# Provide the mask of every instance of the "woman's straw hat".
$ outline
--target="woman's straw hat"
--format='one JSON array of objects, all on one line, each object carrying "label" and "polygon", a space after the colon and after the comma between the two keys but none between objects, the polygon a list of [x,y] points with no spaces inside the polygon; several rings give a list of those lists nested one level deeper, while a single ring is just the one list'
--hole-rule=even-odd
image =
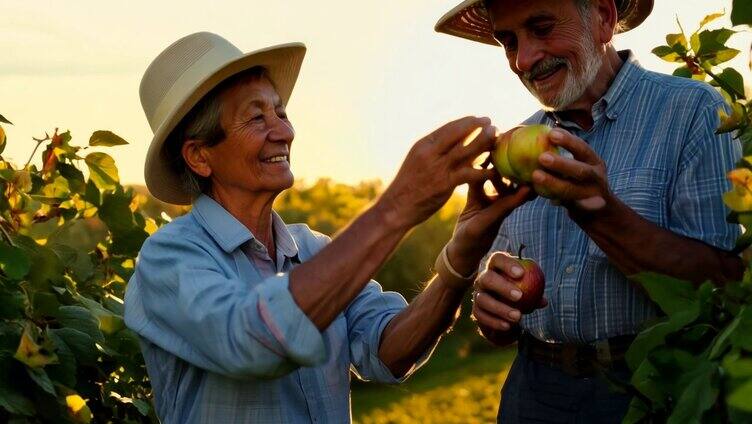
[{"label": "woman's straw hat", "polygon": [[154,135],[147,154],[144,173],[147,187],[153,196],[165,202],[176,204],[191,204],[191,194],[184,189],[181,178],[171,167],[170,160],[165,154],[164,144],[170,134],[191,109],[208,93],[224,80],[243,71],[260,66],[266,68],[266,74],[274,85],[283,104],[287,103],[297,79],[306,50],[303,43],[289,43],[266,48],[245,54],[224,38],[210,32],[199,32],[182,38],[172,44],[156,57],[147,69],[140,84],[140,97],[142,106]]}]

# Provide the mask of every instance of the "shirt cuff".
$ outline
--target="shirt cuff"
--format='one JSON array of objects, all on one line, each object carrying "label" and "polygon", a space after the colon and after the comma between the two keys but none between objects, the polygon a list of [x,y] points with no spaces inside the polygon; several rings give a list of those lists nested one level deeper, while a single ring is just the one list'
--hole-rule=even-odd
[{"label": "shirt cuff", "polygon": [[373,380],[387,384],[399,384],[405,381],[429,359],[437,343],[435,343],[429,348],[423,354],[404,375],[398,378],[394,376],[392,372],[382,361],[378,354],[382,333],[393,317],[401,311],[395,311],[394,313],[388,314],[383,316],[379,324],[374,332],[374,337],[370,341],[372,346],[377,347],[374,349],[370,349],[369,360],[372,364]]},{"label": "shirt cuff", "polygon": [[309,318],[300,308],[293,298],[289,290],[289,275],[280,273],[273,277],[268,279],[258,287],[259,298],[258,305],[258,311],[261,318],[271,333],[291,360],[303,366],[312,366],[319,365],[325,362],[328,357],[322,334]]}]

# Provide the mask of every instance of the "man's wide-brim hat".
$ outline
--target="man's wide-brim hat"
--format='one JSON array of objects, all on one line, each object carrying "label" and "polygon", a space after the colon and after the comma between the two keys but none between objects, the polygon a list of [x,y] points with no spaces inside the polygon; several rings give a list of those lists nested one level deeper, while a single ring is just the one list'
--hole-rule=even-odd
[{"label": "man's wide-brim hat", "polygon": [[[493,35],[493,27],[488,13],[482,0],[466,0],[445,14],[437,23],[435,27],[436,31],[487,44],[499,46]],[[653,0],[615,0],[618,18],[617,32],[626,32],[640,25],[652,11],[653,5]]]},{"label": "man's wide-brim hat", "polygon": [[265,74],[274,85],[283,105],[287,104],[298,76],[306,50],[303,43],[290,43],[270,47],[248,53],[244,53],[224,38],[210,32],[199,32],[179,39],[157,56],[147,69],[140,84],[140,99],[146,116],[154,135],[146,157],[144,174],[147,187],[153,196],[168,203],[179,204],[191,204],[191,193],[184,188],[181,175],[174,170],[170,159],[166,154],[165,143],[178,124],[202,98],[223,81],[246,70],[256,67],[265,67]]}]

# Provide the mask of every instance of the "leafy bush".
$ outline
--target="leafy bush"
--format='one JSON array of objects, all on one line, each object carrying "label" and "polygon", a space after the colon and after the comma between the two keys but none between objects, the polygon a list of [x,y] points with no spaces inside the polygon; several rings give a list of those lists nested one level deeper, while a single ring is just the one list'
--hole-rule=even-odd
[{"label": "leafy bush", "polygon": [[[69,132],[59,133],[56,129],[52,136],[39,139],[26,165],[17,168],[0,156],[0,272],[0,422],[90,422],[92,415],[118,422],[157,422],[149,401],[150,389],[137,338],[123,323],[123,296],[126,283],[133,271],[135,257],[146,237],[164,223],[165,219],[143,217],[132,189],[126,189],[120,184],[114,160],[106,153],[94,152],[81,156],[87,147],[72,146]],[[98,131],[90,137],[89,146],[114,146],[127,143],[112,132]],[[35,151],[44,144],[42,169],[31,164]],[[0,155],[6,144],[5,133],[0,128]],[[80,168],[83,162],[88,169],[88,179]],[[1,116],[0,121],[11,124]]]},{"label": "leafy bush", "polygon": [[[708,281],[697,289],[690,283],[652,274],[639,275],[637,279],[666,315],[651,323],[637,338],[627,353],[626,359],[633,373],[628,390],[635,396],[624,423],[649,422],[688,423],[699,422],[752,422],[752,265],[746,272],[742,281],[718,287]],[[708,80],[721,91],[728,104],[728,109],[719,111],[720,122],[719,133],[731,132],[742,144],[744,157],[727,176],[733,185],[733,190],[723,195],[723,201],[732,211],[728,218],[730,222],[741,224],[746,232],[737,242],[736,251],[740,252],[752,244],[752,126],[752,107],[746,98],[743,77],[738,71],[730,67],[719,69],[720,65],[737,56],[741,52],[726,46],[726,41],[737,31],[727,28],[709,30],[704,27],[724,13],[707,15],[696,31],[689,38],[682,32],[666,36],[667,45],[655,48],[653,52],[664,60],[683,64],[673,74],[704,81]],[[731,18],[733,24],[748,27],[752,22],[752,3],[746,0],[734,0]]]}]

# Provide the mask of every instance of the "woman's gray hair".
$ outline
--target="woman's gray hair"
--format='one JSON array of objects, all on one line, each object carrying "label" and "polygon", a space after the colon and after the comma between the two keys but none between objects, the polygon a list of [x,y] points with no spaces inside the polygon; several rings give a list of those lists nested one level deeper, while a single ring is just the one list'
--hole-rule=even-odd
[{"label": "woman's gray hair", "polygon": [[221,117],[222,107],[221,96],[223,92],[232,88],[241,80],[262,78],[267,76],[266,69],[262,67],[255,67],[235,75],[222,82],[201,99],[180,122],[169,136],[166,143],[165,152],[173,171],[181,176],[182,189],[188,192],[193,199],[211,189],[211,179],[197,174],[187,165],[182,156],[182,148],[186,140],[199,140],[203,146],[214,146],[225,140],[226,134],[221,125]]}]

